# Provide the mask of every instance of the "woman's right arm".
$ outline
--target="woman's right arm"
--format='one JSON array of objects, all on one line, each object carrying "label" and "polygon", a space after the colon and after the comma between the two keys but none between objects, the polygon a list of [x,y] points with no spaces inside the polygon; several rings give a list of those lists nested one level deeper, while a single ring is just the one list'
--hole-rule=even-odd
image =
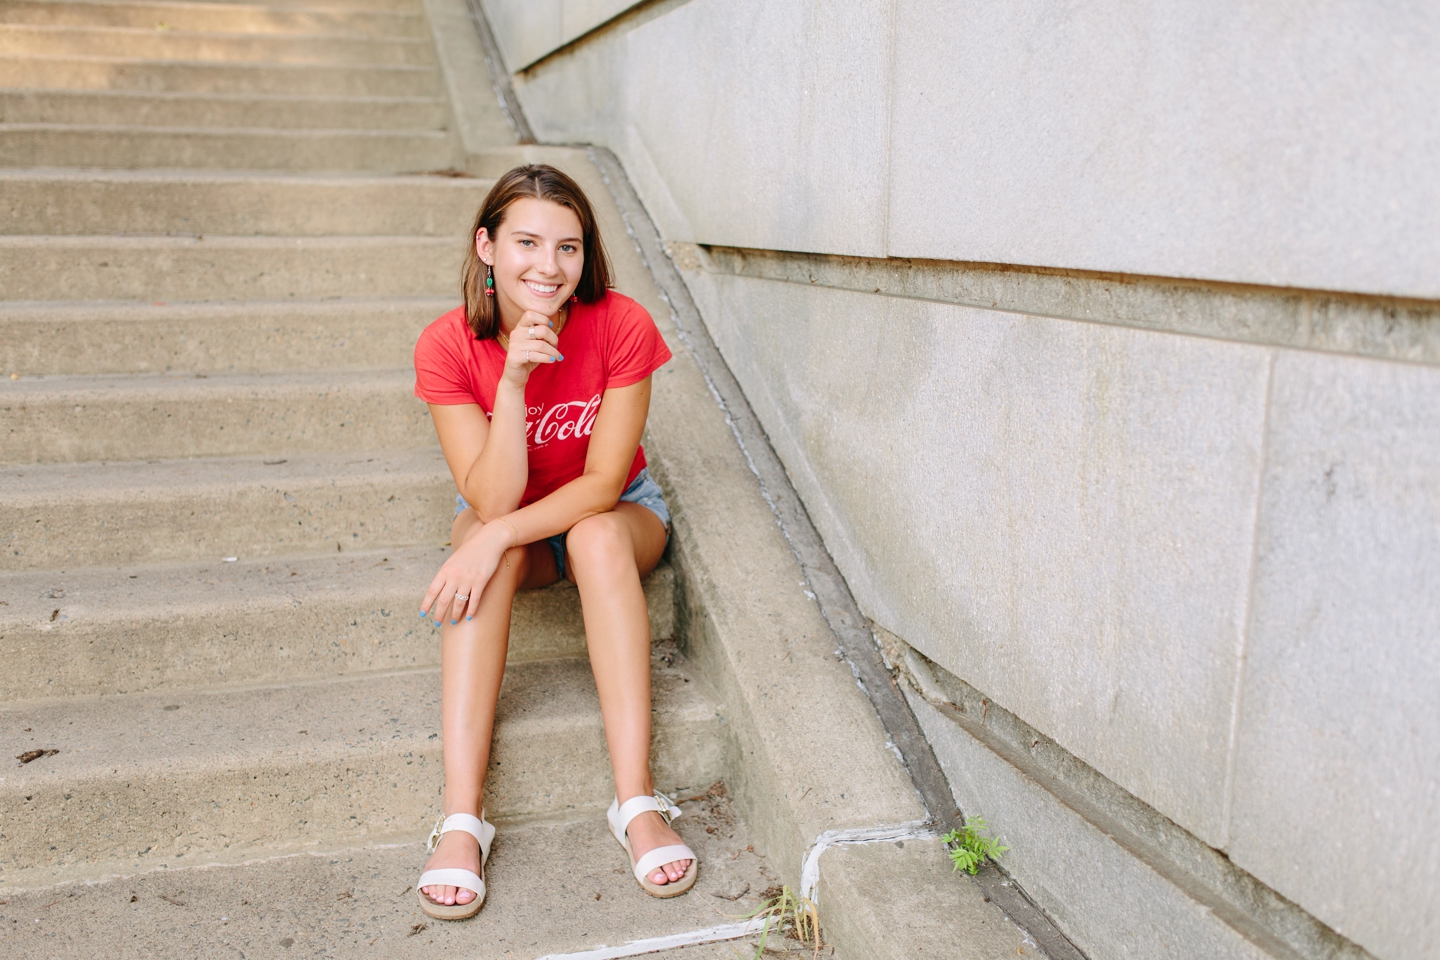
[{"label": "woman's right arm", "polygon": [[433,422],[448,466],[459,491],[485,522],[511,512],[518,507],[528,480],[523,387],[517,400],[502,380],[496,392],[493,418],[488,418],[478,405],[429,405]]},{"label": "woman's right arm", "polygon": [[[477,404],[449,405],[428,404],[447,464],[463,497],[485,523],[517,510],[528,481],[525,384],[536,363],[523,358],[534,357],[540,362],[552,362],[550,358],[558,356],[548,318],[527,312],[515,332],[521,336],[512,341],[503,373],[496,387],[493,415],[489,419]],[[525,336],[527,327],[544,326],[543,335],[533,340]]]}]

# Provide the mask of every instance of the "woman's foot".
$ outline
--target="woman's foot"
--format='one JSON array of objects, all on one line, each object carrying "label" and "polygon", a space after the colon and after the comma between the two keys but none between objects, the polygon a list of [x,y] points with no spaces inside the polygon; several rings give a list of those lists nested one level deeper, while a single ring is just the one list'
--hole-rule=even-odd
[{"label": "woman's foot", "polygon": [[[478,841],[469,833],[464,830],[452,830],[441,837],[425,867],[425,871],[437,869],[458,868],[480,874],[480,853]],[[473,902],[477,894],[468,889],[451,886],[432,885],[421,888],[423,893],[437,905],[464,905]]]},{"label": "woman's foot", "polygon": [[[684,843],[679,836],[658,812],[648,811],[635,816],[626,830],[636,862],[648,852],[659,847]],[[650,872],[646,878],[658,885],[680,880],[685,874],[691,862],[688,858],[668,863]]]}]

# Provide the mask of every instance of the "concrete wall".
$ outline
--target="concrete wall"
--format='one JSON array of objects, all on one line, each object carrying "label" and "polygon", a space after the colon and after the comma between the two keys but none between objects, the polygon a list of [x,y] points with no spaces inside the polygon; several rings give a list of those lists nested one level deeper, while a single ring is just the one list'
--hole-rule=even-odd
[{"label": "concrete wall", "polygon": [[514,70],[524,69],[548,54],[572,42],[635,5],[635,0],[483,0],[483,7],[506,62]]},{"label": "concrete wall", "polygon": [[[586,136],[621,151],[671,239],[759,248],[1009,263],[1426,297],[1440,296],[1440,184],[1431,163],[1440,152],[1440,7],[1429,3],[1197,3],[944,3],[933,0],[864,0],[822,5],[786,0],[674,0],[637,6],[635,23],[522,78],[520,93],[542,138]],[[594,7],[611,16],[625,3],[485,0],[508,58],[517,70],[576,31],[548,10]]]},{"label": "concrete wall", "polygon": [[[541,140],[598,142],[615,150],[674,250],[703,314],[866,614],[1342,935],[1386,960],[1440,956],[1440,469],[1440,306],[1440,213],[1440,8],[1432,4],[954,4],[869,0],[827,5],[751,0],[597,4],[580,43],[563,5],[485,0],[512,69],[519,94]],[[1006,811],[980,810],[1003,828]]]}]

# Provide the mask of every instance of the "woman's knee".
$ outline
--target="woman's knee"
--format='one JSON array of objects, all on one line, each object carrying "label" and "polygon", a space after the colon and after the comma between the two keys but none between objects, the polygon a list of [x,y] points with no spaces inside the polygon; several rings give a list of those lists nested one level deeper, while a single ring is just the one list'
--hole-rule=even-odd
[{"label": "woman's knee", "polygon": [[634,550],[629,530],[622,518],[611,511],[584,519],[574,525],[566,536],[566,553],[569,561],[575,564],[577,572],[611,570],[626,563],[634,565]]}]

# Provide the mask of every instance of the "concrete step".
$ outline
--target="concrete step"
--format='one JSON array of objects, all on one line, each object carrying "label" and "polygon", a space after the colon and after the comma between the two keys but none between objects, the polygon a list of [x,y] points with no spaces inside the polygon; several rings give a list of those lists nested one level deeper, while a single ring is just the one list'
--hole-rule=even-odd
[{"label": "concrete step", "polygon": [[0,466],[0,570],[13,571],[219,559],[230,556],[246,559],[424,544],[440,545],[448,541],[455,500],[455,485],[438,450],[140,462]]},{"label": "concrete step", "polygon": [[[500,825],[486,870],[487,897],[481,913],[470,923],[446,923],[423,916],[411,888],[426,859],[422,830],[403,837],[403,845],[361,847],[210,869],[184,868],[189,857],[174,862],[169,869],[91,883],[6,892],[9,903],[0,909],[0,949],[12,960],[93,956],[92,946],[103,941],[107,960],[193,960],[197,957],[368,956],[397,960],[444,957],[528,960],[711,927],[755,909],[761,893],[776,881],[780,866],[755,855],[749,831],[730,803],[687,801],[674,827],[702,860],[696,887],[687,896],[659,901],[643,894],[625,869],[624,853],[609,834],[602,817],[589,812],[573,820]],[[730,960],[756,954],[754,942],[741,940],[646,955],[649,960]]]},{"label": "concrete step", "polygon": [[[62,26],[129,27],[150,30],[171,30],[257,34],[339,34],[372,37],[428,37],[428,24],[418,11],[401,11],[278,8],[261,3],[182,2],[131,0],[0,0],[0,23]],[[329,5],[319,1],[313,5],[318,8]]]},{"label": "concrete step", "polygon": [[0,233],[41,235],[136,234],[315,236],[339,235],[428,236],[448,238],[458,247],[466,247],[471,222],[493,181],[461,177],[419,176],[313,176],[253,173],[243,174],[165,171],[124,171],[0,169]]},{"label": "concrete step", "polygon": [[405,131],[444,128],[447,122],[447,105],[437,98],[287,96],[283,95],[164,93],[125,91],[9,90],[0,90],[0,122],[16,124],[40,123],[92,125],[303,129],[308,128]]},{"label": "concrete step", "polygon": [[104,27],[45,26],[22,24],[0,24],[0,54],[38,56],[123,56],[153,59],[220,61],[341,64],[358,66],[381,65],[429,65],[435,62],[430,38],[393,37],[377,38],[330,34],[252,35],[211,32]]},{"label": "concrete step", "polygon": [[415,341],[425,325],[458,304],[454,299],[395,298],[369,300],[199,302],[164,304],[124,302],[0,302],[0,383],[13,373],[23,377],[184,371],[198,373],[396,368],[410,362]]},{"label": "concrete step", "polygon": [[0,87],[15,88],[122,90],[215,93],[356,96],[434,96],[442,93],[437,72],[432,66],[372,65],[363,67],[307,64],[233,63],[145,59],[113,56],[38,56],[13,54],[0,55]]},{"label": "concrete step", "polygon": [[[6,810],[0,884],[10,887],[214,860],[231,861],[396,837],[422,836],[440,810],[442,779],[438,668],[273,686],[23,702],[0,707],[0,736],[15,753],[51,749],[59,752],[8,770],[0,786],[0,807]],[[514,664],[505,671],[484,806],[495,820],[602,813],[615,795],[590,665],[576,659]],[[657,657],[652,675],[654,709],[653,770],[660,790],[700,790],[724,776],[727,743],[716,707],[679,661],[669,665]]]},{"label": "concrete step", "polygon": [[[440,545],[269,559],[0,574],[0,638],[7,668],[0,674],[0,701],[117,694],[239,683],[267,683],[439,665],[439,631],[416,615],[425,587],[450,551]],[[520,662],[587,655],[577,589],[563,582],[544,590],[520,592],[513,608],[509,661]],[[654,639],[674,636],[674,590],[672,570],[664,564],[644,582]]]},{"label": "concrete step", "polygon": [[[316,9],[350,11],[369,10],[424,14],[423,0],[259,0],[265,8],[284,10],[312,10]],[[218,5],[233,5],[246,6],[256,4],[257,0],[206,0],[206,2]]]},{"label": "concrete step", "polygon": [[154,301],[216,299],[256,299],[379,296],[459,296],[460,269],[465,252],[463,240],[450,237],[174,237],[62,237],[0,236],[0,297],[16,300],[136,299]]},{"label": "concrete step", "polygon": [[0,382],[0,409],[5,415],[0,431],[0,461],[19,464],[157,459],[178,456],[208,457],[258,455],[277,456],[382,449],[433,449],[437,445],[427,407],[413,396],[414,372],[409,367],[394,370],[221,374],[157,374],[124,376],[35,378]]},{"label": "concrete step", "polygon": [[24,167],[182,168],[199,169],[400,172],[416,173],[453,168],[456,158],[453,138],[445,131],[382,131],[289,130],[268,128],[126,127],[37,123],[33,124],[0,124],[0,166]]}]

